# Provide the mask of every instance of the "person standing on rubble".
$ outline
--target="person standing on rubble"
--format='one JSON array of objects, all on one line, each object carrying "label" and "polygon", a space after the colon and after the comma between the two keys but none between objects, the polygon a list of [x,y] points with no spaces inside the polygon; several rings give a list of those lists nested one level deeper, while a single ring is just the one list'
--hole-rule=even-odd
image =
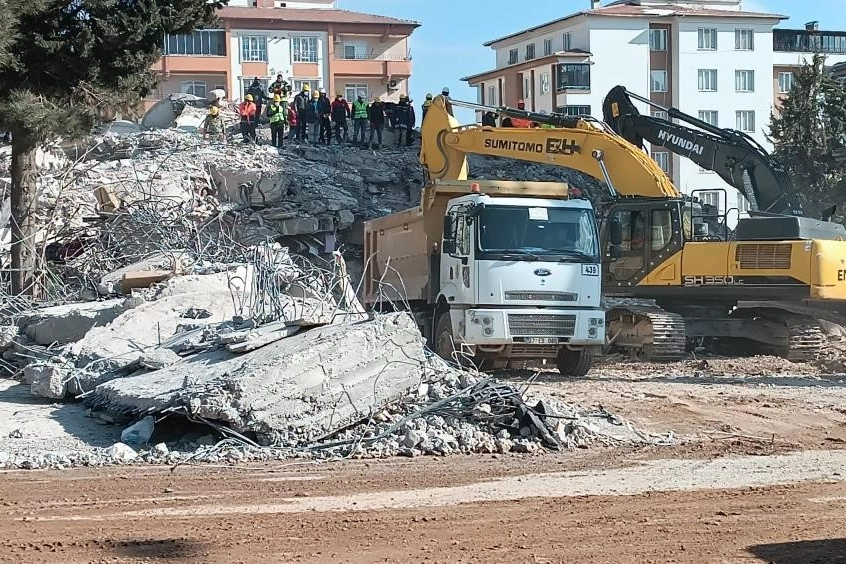
[{"label": "person standing on rubble", "polygon": [[304,122],[307,129],[307,141],[313,144],[318,144],[319,140],[320,125],[321,119],[321,105],[318,91],[313,91],[311,100],[306,103],[305,111],[299,114],[299,119]]},{"label": "person standing on rubble", "polygon": [[301,92],[296,95],[294,99],[294,109],[297,116],[298,125],[297,136],[297,141],[304,142],[308,141],[308,126],[304,118],[305,116],[306,108],[310,100],[310,88],[308,84],[303,84]]},{"label": "person standing on rubble", "polygon": [[433,101],[433,96],[431,93],[427,93],[424,101],[422,105],[422,120],[424,120],[427,112]]},{"label": "person standing on rubble", "polygon": [[[379,149],[382,143],[382,134],[385,122],[385,113],[384,106],[381,101],[380,97],[375,97],[373,102],[368,109],[368,117],[370,125],[370,133],[368,143],[363,146],[365,148]],[[374,146],[373,142],[374,138],[374,133],[378,139],[378,143]]]},{"label": "person standing on rubble", "polygon": [[[347,121],[351,116],[350,106],[343,96],[340,92],[336,92],[335,99],[331,105],[331,119],[334,124],[335,134],[338,144],[348,141],[348,130]],[[340,131],[343,130],[343,139]]]},{"label": "person standing on rubble", "polygon": [[454,117],[452,105],[449,98],[450,93],[449,88],[445,86],[442,90],[442,93],[441,93],[445,100],[445,108],[449,115]]},{"label": "person standing on rubble", "polygon": [[256,108],[256,112],[257,120],[262,114],[262,110],[264,99],[265,99],[264,90],[261,85],[259,78],[255,77],[250,87],[248,88],[247,93],[252,95]]},{"label": "person standing on rubble", "polygon": [[257,108],[253,101],[253,95],[247,94],[244,101],[239,105],[240,125],[240,129],[244,143],[256,142],[256,130]]},{"label": "person standing on rubble", "polygon": [[287,118],[289,130],[288,136],[288,140],[292,142],[298,138],[300,132],[298,120],[298,115],[292,103],[287,106]]},{"label": "person standing on rubble", "polygon": [[291,91],[291,88],[288,82],[284,80],[283,75],[284,74],[278,73],[275,82],[272,83],[269,89],[270,93],[274,96],[278,95],[282,98],[286,100]]},{"label": "person standing on rubble", "polygon": [[354,129],[353,143],[360,143],[360,146],[366,148],[365,136],[369,114],[368,111],[368,106],[362,95],[358,95],[356,100],[353,104],[352,112]]},{"label": "person standing on rubble", "polygon": [[413,101],[410,97],[408,100],[409,110],[409,120],[408,118],[409,127],[407,133],[406,142],[406,146],[409,147],[412,145],[415,137],[416,115],[414,108]]},{"label": "person standing on rubble", "polygon": [[200,131],[205,138],[215,137],[217,141],[222,143],[225,142],[225,125],[222,117],[220,114],[220,108],[214,104],[209,107],[209,112],[200,126]]},{"label": "person standing on rubble", "polygon": [[394,125],[396,129],[396,146],[400,147],[403,143],[404,136],[407,144],[408,142],[410,124],[410,107],[408,102],[408,98],[406,94],[401,94],[398,105],[394,109]]},{"label": "person standing on rubble", "polygon": [[320,142],[327,145],[331,144],[332,133],[331,120],[331,103],[326,94],[325,89],[321,88],[319,90],[320,116]]},{"label": "person standing on rubble", "polygon": [[267,106],[266,113],[270,125],[271,133],[271,145],[280,149],[283,145],[285,124],[287,120],[287,102],[283,102],[281,95],[275,94],[272,103]]}]

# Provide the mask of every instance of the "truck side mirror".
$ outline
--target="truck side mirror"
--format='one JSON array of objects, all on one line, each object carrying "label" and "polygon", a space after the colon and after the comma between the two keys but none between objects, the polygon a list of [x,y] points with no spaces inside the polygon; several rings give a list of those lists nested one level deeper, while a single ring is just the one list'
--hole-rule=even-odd
[{"label": "truck side mirror", "polygon": [[609,240],[612,248],[616,246],[616,247],[620,247],[622,244],[622,226],[620,221],[618,217],[613,217],[609,219]]},{"label": "truck side mirror", "polygon": [[454,240],[454,215],[447,215],[444,217],[443,234],[443,240]]}]

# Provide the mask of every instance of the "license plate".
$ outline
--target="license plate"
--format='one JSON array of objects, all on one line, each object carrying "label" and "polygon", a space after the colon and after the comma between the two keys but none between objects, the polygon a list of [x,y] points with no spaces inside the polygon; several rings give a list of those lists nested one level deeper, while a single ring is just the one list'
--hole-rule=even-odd
[{"label": "license plate", "polygon": [[558,344],[558,338],[538,337],[533,338],[526,338],[525,341],[528,344]]}]

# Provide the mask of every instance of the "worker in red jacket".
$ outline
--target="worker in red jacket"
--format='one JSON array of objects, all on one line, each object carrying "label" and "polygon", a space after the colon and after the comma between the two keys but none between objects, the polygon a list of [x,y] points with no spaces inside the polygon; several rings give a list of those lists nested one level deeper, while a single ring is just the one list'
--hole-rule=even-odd
[{"label": "worker in red jacket", "polygon": [[288,105],[288,118],[289,128],[288,140],[291,141],[296,140],[299,130],[298,114],[293,104]]}]

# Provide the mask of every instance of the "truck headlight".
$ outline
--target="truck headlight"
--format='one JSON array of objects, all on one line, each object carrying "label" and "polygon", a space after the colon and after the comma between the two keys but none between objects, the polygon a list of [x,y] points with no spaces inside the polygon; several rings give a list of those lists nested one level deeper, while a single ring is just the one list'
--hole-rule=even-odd
[{"label": "truck headlight", "polygon": [[589,325],[592,326],[604,326],[604,318],[590,318],[589,321]]},{"label": "truck headlight", "polygon": [[488,326],[489,327],[485,327],[483,330],[484,335],[489,337],[492,336],[493,332],[493,331],[492,327]]}]

